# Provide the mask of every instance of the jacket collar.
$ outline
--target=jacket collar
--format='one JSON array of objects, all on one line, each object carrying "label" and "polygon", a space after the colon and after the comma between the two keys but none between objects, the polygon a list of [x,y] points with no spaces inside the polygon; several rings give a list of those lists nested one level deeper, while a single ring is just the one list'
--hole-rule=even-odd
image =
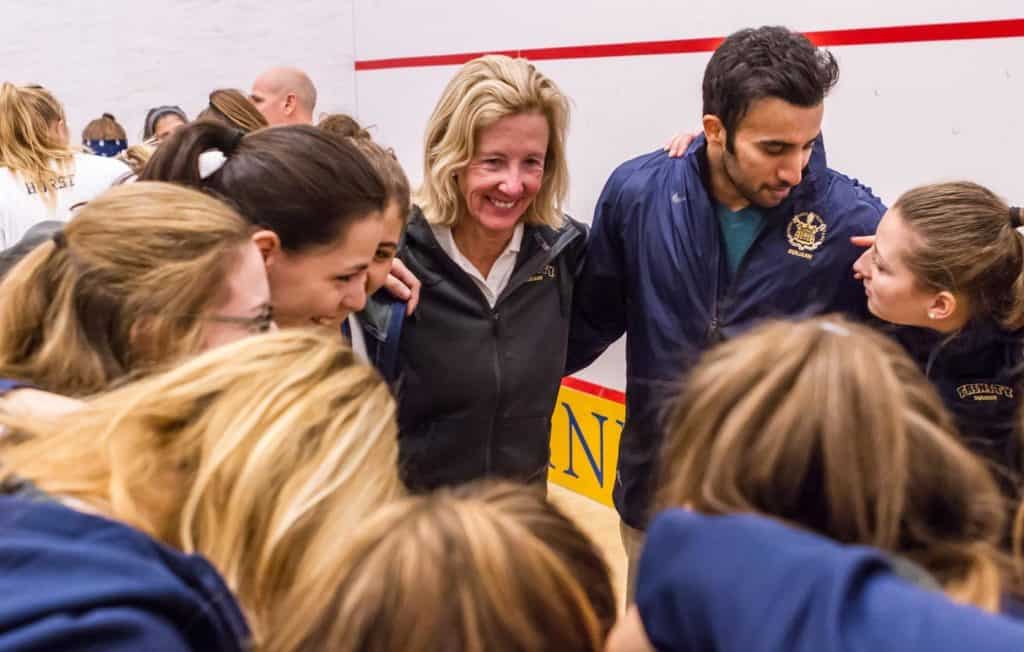
[{"label": "jacket collar", "polygon": [[[525,225],[519,251],[517,256],[516,269],[524,261],[540,250],[559,249],[580,234],[579,230],[567,220],[565,224],[559,229],[543,226]],[[406,234],[409,240],[430,251],[435,255],[444,255],[441,247],[420,208],[414,204]]]},{"label": "jacket collar", "polygon": [[[791,218],[796,213],[813,210],[816,200],[823,196],[827,179],[827,162],[823,139],[820,134],[814,143],[811,156],[803,171],[802,180],[779,206],[761,210],[765,217],[770,220]],[[709,197],[713,202],[710,179],[710,168],[707,155],[707,142],[705,136],[701,134],[695,138],[688,148],[684,156],[697,171]]]}]

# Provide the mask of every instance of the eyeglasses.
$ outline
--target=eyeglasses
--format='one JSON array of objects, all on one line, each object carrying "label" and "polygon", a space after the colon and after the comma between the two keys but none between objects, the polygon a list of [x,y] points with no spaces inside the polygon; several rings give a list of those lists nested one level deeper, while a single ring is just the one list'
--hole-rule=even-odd
[{"label": "eyeglasses", "polygon": [[248,332],[252,334],[265,333],[269,332],[274,326],[273,311],[271,306],[265,306],[257,316],[253,317],[242,317],[234,316],[214,315],[203,317],[208,320],[221,323],[236,324],[245,327]]}]

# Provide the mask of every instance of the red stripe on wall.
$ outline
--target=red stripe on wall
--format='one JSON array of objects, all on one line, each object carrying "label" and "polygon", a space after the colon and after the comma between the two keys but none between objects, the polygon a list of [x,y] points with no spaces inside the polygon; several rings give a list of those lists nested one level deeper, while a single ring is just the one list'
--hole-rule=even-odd
[{"label": "red stripe on wall", "polygon": [[[460,65],[470,60],[489,53],[523,57],[534,60],[594,58],[712,52],[725,37],[712,37],[674,40],[572,46],[434,55],[364,60],[357,60],[354,67],[357,71],[438,66]],[[1000,20],[862,28],[806,32],[807,37],[820,46],[871,45],[917,42],[1024,37],[1024,18]]]},{"label": "red stripe on wall", "polygon": [[625,403],[625,393],[599,385],[574,377],[565,377],[562,381],[562,386],[568,388],[595,396],[604,399],[623,404]]}]

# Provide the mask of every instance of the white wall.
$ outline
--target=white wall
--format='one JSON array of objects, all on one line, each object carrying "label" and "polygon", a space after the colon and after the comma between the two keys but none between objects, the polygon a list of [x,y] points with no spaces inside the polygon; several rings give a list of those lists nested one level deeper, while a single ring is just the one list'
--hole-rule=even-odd
[{"label": "white wall", "polygon": [[[1024,119],[1024,38],[844,47],[832,47],[841,64],[840,83],[827,103],[824,130],[830,165],[869,184],[887,202],[914,184],[950,178],[970,178],[985,184],[1012,200],[1024,203]],[[399,0],[356,0],[356,60],[502,50],[722,36],[743,27],[778,23],[805,31],[1017,18],[1024,16],[1021,0],[980,0],[971,4],[950,0],[864,0],[752,2],[745,0],[637,1],[523,0],[513,3],[449,0],[439,4]],[[658,146],[674,131],[697,129],[701,112],[700,83],[710,53],[540,61],[538,67],[555,80],[575,102],[568,150],[572,181],[569,211],[587,222],[608,174],[620,162]],[[358,111],[363,121],[378,125],[377,137],[395,148],[414,182],[422,177],[422,135],[431,109],[457,66],[358,71],[356,75]],[[622,342],[580,376],[620,390],[624,385]]]},{"label": "white wall", "polygon": [[[254,76],[267,67],[289,63],[308,70],[320,90],[318,111],[347,111],[376,126],[379,140],[394,146],[414,182],[421,178],[422,137],[426,119],[455,66],[354,72],[353,61],[407,56],[721,36],[745,26],[773,23],[807,31],[1024,17],[1022,0],[904,0],[784,0],[761,4],[746,0],[518,0],[514,3],[485,0],[295,0],[273,4],[248,0],[170,0],[160,4],[121,0],[3,0],[0,4],[0,79],[46,84],[66,105],[73,134],[105,110],[114,113],[128,129],[131,140],[140,136],[145,111],[156,104],[180,103],[191,116],[205,105],[208,91],[225,85],[248,89]],[[833,48],[842,66],[841,81],[826,106],[825,131],[831,165],[870,184],[887,202],[912,184],[964,176],[986,184],[1009,198],[1024,203],[1020,160],[1024,147],[1024,38]],[[700,80],[710,53],[543,61],[538,66],[559,83],[575,103],[568,149],[572,181],[569,211],[588,222],[606,176],[619,162],[660,145],[674,131],[697,129],[700,115]],[[623,388],[620,346],[582,376],[612,387]]]},{"label": "white wall", "polygon": [[158,3],[121,0],[7,0],[0,3],[0,80],[41,83],[51,89],[65,105],[73,139],[77,140],[85,124],[105,112],[112,112],[127,129],[130,141],[140,139],[146,110],[161,104],[180,104],[191,117],[206,106],[208,93],[218,87],[236,87],[248,91],[256,75],[274,65],[295,65],[306,70],[318,85],[320,100],[317,111],[354,111],[354,44],[351,0],[293,0],[273,3],[250,0],[170,0]]}]

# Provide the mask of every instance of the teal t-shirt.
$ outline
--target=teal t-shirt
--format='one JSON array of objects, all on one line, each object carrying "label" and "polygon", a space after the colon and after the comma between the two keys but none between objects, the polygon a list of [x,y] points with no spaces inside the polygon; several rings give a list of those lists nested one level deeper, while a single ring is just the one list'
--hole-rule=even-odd
[{"label": "teal t-shirt", "polygon": [[738,211],[732,211],[723,205],[716,203],[716,212],[727,257],[728,266],[731,274],[734,276],[742,259],[756,238],[764,224],[764,218],[760,211],[752,206],[748,206]]}]

